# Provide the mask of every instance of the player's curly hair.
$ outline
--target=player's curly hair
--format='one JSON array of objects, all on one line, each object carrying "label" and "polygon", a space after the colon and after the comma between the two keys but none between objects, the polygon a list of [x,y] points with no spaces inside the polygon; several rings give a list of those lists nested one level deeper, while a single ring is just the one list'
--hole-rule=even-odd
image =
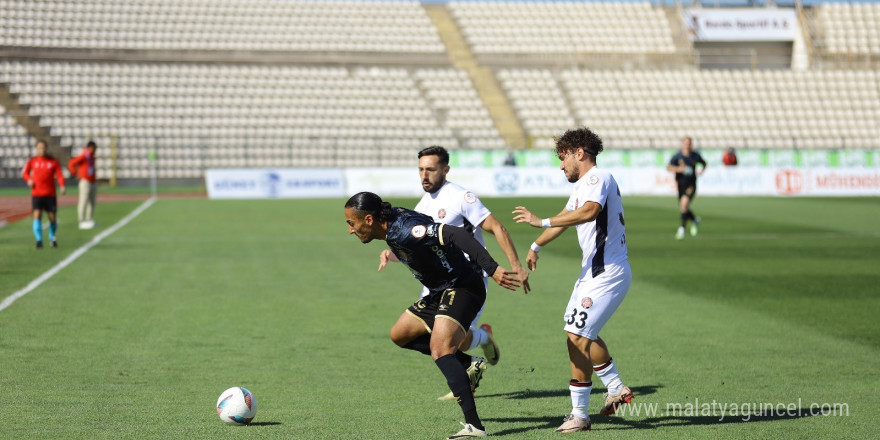
[{"label": "player's curly hair", "polygon": [[561,155],[568,153],[572,153],[580,148],[586,153],[590,154],[594,158],[604,150],[602,139],[588,128],[584,127],[565,131],[561,136],[555,138],[556,146],[556,154]]},{"label": "player's curly hair", "polygon": [[363,215],[372,214],[377,221],[382,222],[390,220],[393,216],[393,209],[391,204],[382,200],[379,196],[371,192],[361,192],[352,196],[345,204],[345,208],[352,208]]}]

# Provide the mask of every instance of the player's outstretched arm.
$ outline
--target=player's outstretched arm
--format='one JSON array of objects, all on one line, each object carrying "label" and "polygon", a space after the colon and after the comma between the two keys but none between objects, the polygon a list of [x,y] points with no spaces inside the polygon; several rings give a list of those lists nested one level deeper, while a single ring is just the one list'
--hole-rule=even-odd
[{"label": "player's outstretched arm", "polygon": [[528,294],[530,287],[528,281],[529,274],[521,264],[512,240],[507,230],[502,223],[498,221],[494,215],[490,214],[480,225],[482,229],[491,233],[494,235],[500,247],[507,257],[512,270],[518,273],[520,282],[523,287],[524,293]]},{"label": "player's outstretched arm", "polygon": [[527,223],[534,227],[542,227],[550,229],[554,228],[574,226],[592,221],[596,219],[601,211],[603,206],[598,203],[589,201],[582,206],[572,211],[562,211],[558,215],[544,219],[538,217],[532,213],[526,208],[518,205],[513,212],[515,215],[514,220],[518,223]]},{"label": "player's outstretched arm", "polygon": [[473,261],[488,274],[492,274],[493,279],[501,286],[511,290],[516,290],[520,283],[517,277],[517,273],[503,268],[495,261],[489,253],[473,236],[473,235],[463,228],[447,225],[439,224],[440,232],[444,242],[452,243],[471,257],[471,261]]},{"label": "player's outstretched arm", "polygon": [[[536,239],[528,252],[526,260],[527,267],[532,271],[536,270],[538,257],[537,249],[548,244],[562,234],[568,227],[551,227],[545,229]],[[514,220],[518,223],[527,223],[538,228],[542,226],[543,220],[532,213],[526,208],[522,206],[517,206],[512,213],[515,214]],[[564,209],[556,217],[558,217],[568,212]],[[550,217],[551,221],[555,217]]]},{"label": "player's outstretched arm", "polygon": [[389,262],[399,262],[399,259],[390,250],[386,249],[381,252],[379,257],[380,263],[377,271],[381,271],[387,264]]},{"label": "player's outstretched arm", "polygon": [[538,250],[560,236],[568,228],[564,227],[560,227],[558,228],[550,228],[545,230],[536,238],[534,243],[530,248],[527,255],[526,262],[527,266],[531,271],[535,271],[537,266],[538,254]]}]

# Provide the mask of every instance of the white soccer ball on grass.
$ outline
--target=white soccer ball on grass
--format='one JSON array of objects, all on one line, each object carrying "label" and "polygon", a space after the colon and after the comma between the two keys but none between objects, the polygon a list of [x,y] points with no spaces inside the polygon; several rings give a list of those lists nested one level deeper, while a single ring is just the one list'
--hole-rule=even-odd
[{"label": "white soccer ball on grass", "polygon": [[233,425],[247,425],[252,421],[257,411],[257,403],[253,394],[245,388],[241,387],[232,387],[223,392],[218,398],[216,408],[218,415],[223,422]]}]

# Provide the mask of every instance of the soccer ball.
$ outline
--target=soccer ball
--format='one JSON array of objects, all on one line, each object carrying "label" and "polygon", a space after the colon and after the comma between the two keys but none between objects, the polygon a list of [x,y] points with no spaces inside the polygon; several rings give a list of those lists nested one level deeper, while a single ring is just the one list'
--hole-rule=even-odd
[{"label": "soccer ball", "polygon": [[219,396],[216,407],[218,415],[223,422],[233,425],[246,425],[250,423],[254,417],[257,411],[257,403],[253,394],[245,388],[241,387],[233,387],[226,390]]}]

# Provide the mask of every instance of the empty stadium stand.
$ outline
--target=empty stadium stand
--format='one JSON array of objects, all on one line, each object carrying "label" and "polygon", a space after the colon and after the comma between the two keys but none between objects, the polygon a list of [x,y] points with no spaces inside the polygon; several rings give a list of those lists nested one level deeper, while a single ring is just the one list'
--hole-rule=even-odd
[{"label": "empty stadium stand", "polygon": [[675,48],[669,23],[662,9],[652,7],[648,2],[626,3],[598,2],[471,2],[451,1],[449,6],[476,54],[504,53],[509,54],[569,54],[581,52],[616,53],[673,53]]},{"label": "empty stadium stand", "polygon": [[459,138],[469,140],[467,147],[491,148],[504,146],[464,72],[449,68],[439,69],[364,68],[227,65],[0,61],[0,82],[8,83],[11,91],[66,145],[80,145],[93,136],[117,136],[120,149],[120,177],[146,177],[146,150],[157,147],[163,176],[198,177],[206,166],[329,166],[346,157],[350,166],[411,164],[414,150],[434,143],[459,148]]},{"label": "empty stadium stand", "polygon": [[736,147],[749,149],[880,148],[880,5],[828,3],[798,11],[809,45],[806,62],[780,62],[775,69],[700,69],[699,54],[683,32],[680,9],[644,2],[587,1],[583,2],[454,1],[424,5],[414,1],[151,0],[0,0],[0,99],[16,116],[0,119],[0,178],[16,178],[37,137],[45,137],[75,154],[88,138],[99,139],[99,178],[147,179],[155,156],[160,179],[198,179],[210,167],[301,166],[408,166],[419,148],[436,143],[455,149],[550,148],[554,134],[581,124],[597,129],[612,149],[675,148],[681,135],[692,135],[700,148]]},{"label": "empty stadium stand", "polygon": [[587,125],[602,133],[609,145],[619,148],[675,148],[681,136],[688,135],[696,138],[700,147],[721,148],[732,146],[743,148],[826,148],[833,146],[852,148],[880,148],[877,122],[880,118],[880,75],[874,70],[793,71],[789,70],[683,70],[625,71],[568,69],[555,72],[548,70],[511,70],[498,73],[525,125],[536,139],[536,146],[549,147],[552,136],[573,125]]},{"label": "empty stadium stand", "polygon": [[[30,139],[24,128],[20,125],[10,116],[6,114],[6,109],[0,105],[0,140],[0,170],[3,170],[4,174],[9,170],[10,175],[0,175],[0,178],[5,177],[16,177],[20,172],[27,160],[33,153],[32,145],[30,145]],[[13,174],[17,170],[18,174]]]},{"label": "empty stadium stand", "polygon": [[228,1],[192,0],[0,0],[0,24],[4,30],[0,35],[0,46],[118,50],[159,50],[355,52],[441,53],[445,50],[419,2],[395,1],[334,1],[238,0]]},{"label": "empty stadium stand", "polygon": [[852,4],[846,3],[829,3],[817,7],[814,15],[816,23],[812,26],[821,41],[821,45],[829,54],[859,56],[869,55],[880,56],[880,5],[873,3]]}]

